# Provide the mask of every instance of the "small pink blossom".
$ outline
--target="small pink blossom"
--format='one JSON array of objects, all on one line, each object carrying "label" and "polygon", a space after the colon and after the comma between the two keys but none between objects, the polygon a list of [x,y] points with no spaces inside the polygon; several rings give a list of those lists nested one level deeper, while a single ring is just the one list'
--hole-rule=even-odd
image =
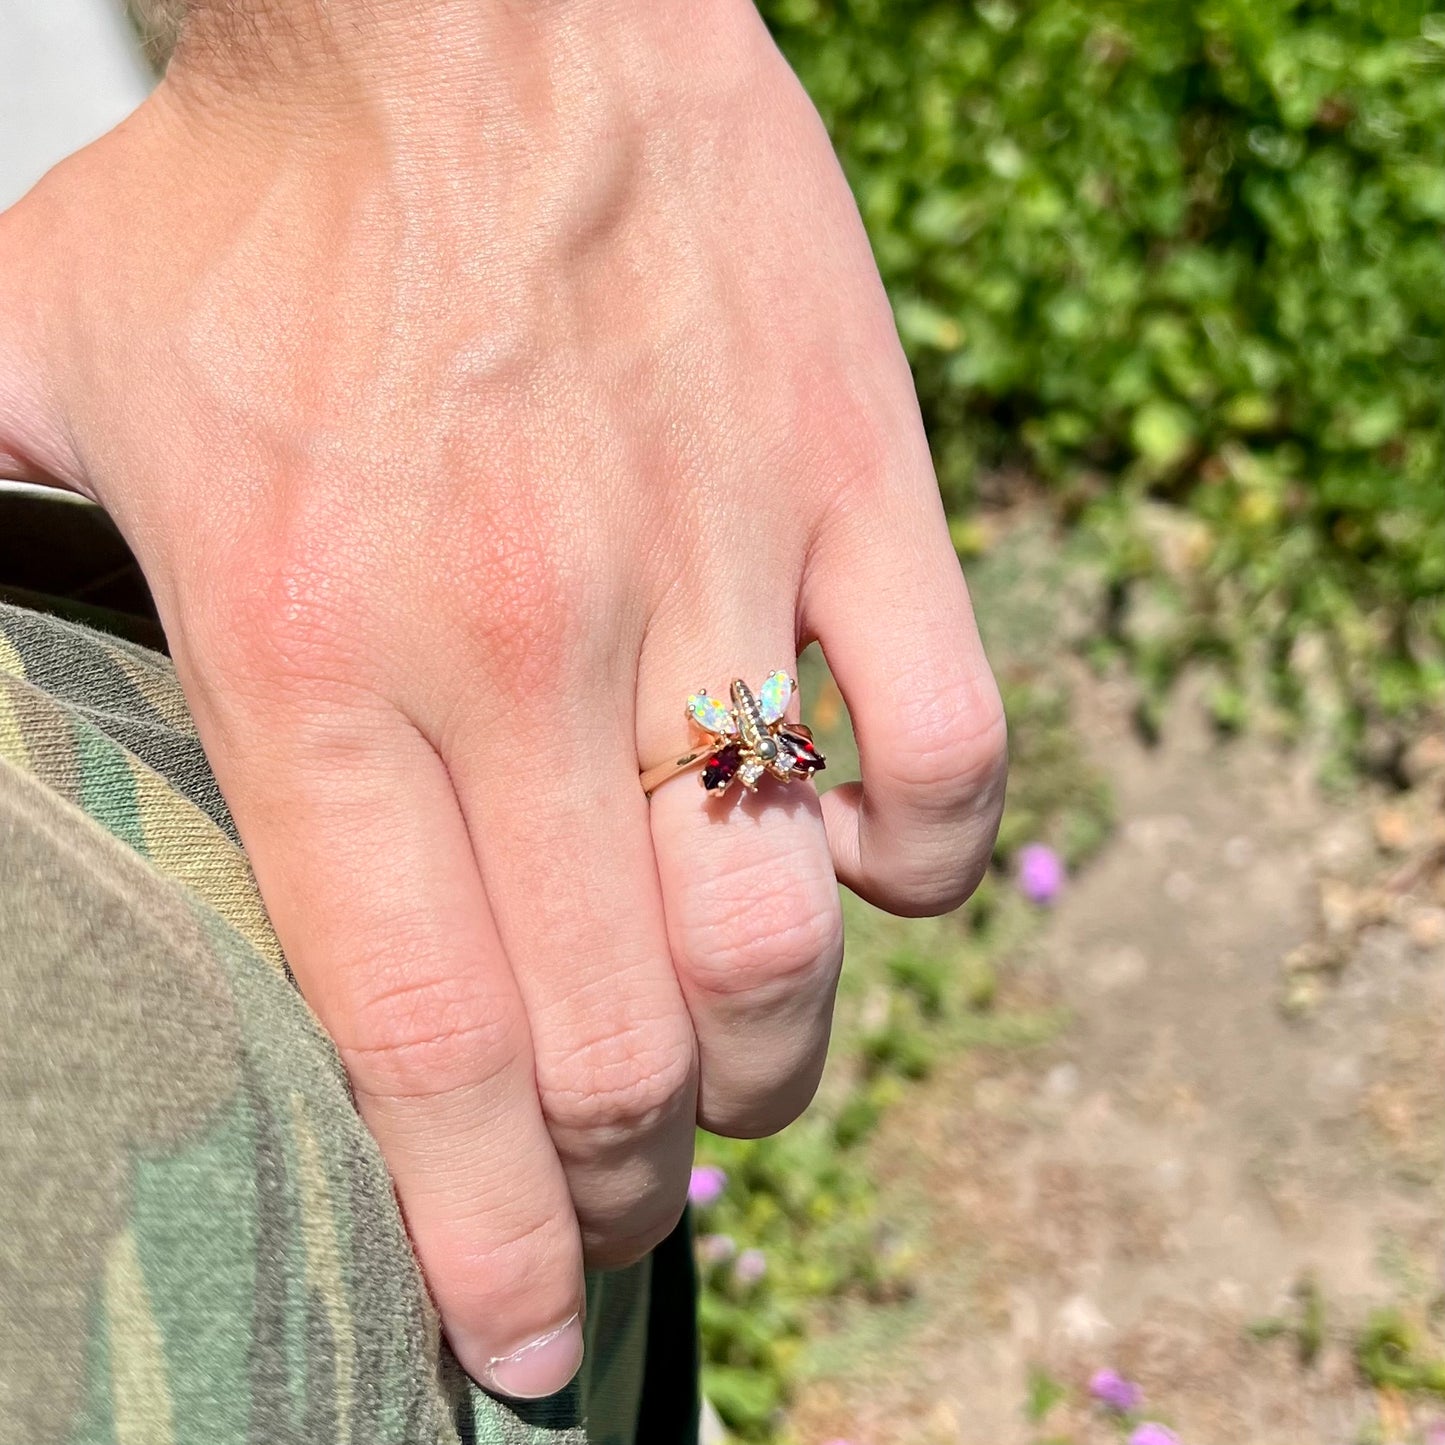
[{"label": "small pink blossom", "polygon": [[1142,1401],[1142,1392],[1139,1386],[1111,1369],[1101,1369],[1091,1377],[1088,1389],[1092,1399],[1121,1414],[1126,1414],[1136,1410]]},{"label": "small pink blossom", "polygon": [[1179,1445],[1178,1437],[1173,1431],[1160,1424],[1153,1422],[1145,1422],[1137,1427],[1129,1436],[1128,1445]]},{"label": "small pink blossom", "polygon": [[691,1172],[688,1194],[689,1201],[694,1207],[705,1208],[717,1202],[725,1190],[727,1182],[726,1172],[718,1166],[703,1165],[694,1167]]},{"label": "small pink blossom", "polygon": [[705,1263],[713,1265],[726,1263],[734,1259],[738,1252],[736,1244],[730,1235],[716,1233],[703,1236],[698,1240],[698,1254]]},{"label": "small pink blossom", "polygon": [[1017,861],[1017,882],[1020,890],[1034,905],[1045,906],[1052,904],[1061,892],[1066,882],[1066,869],[1063,860],[1055,850],[1045,844],[1033,843],[1020,848]]},{"label": "small pink blossom", "polygon": [[764,1277],[767,1271],[766,1257],[760,1249],[750,1248],[743,1251],[738,1257],[734,1265],[734,1277],[738,1283],[747,1286],[754,1285]]}]

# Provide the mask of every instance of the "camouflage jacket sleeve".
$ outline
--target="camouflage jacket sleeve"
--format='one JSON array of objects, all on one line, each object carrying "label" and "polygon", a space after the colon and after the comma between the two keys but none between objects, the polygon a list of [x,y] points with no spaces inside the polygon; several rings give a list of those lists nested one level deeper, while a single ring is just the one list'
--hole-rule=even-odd
[{"label": "camouflage jacket sleeve", "polygon": [[169,665],[162,657],[64,623],[0,606],[0,1237],[0,1445],[200,1445],[452,1445],[618,1445],[692,1439],[684,1418],[656,1434],[640,1426],[652,1264],[589,1279],[588,1361],[569,1391],[530,1408],[505,1405],[471,1385],[445,1350],[379,1154],[356,1114],[336,1053],[293,986]]}]

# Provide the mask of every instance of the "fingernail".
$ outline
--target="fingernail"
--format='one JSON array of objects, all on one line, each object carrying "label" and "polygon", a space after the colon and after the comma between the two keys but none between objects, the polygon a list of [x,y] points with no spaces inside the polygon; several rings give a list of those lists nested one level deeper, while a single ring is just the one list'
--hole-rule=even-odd
[{"label": "fingernail", "polygon": [[539,1399],[558,1392],[575,1376],[582,1362],[584,1342],[580,1316],[575,1314],[560,1327],[541,1336],[507,1356],[494,1357],[489,1361],[488,1372],[492,1386],[497,1392],[516,1399]]}]

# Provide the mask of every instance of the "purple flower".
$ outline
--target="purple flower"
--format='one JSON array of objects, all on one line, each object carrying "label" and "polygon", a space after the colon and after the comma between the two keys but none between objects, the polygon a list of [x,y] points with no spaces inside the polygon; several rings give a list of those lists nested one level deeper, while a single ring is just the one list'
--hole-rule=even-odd
[{"label": "purple flower", "polygon": [[1142,1400],[1142,1392],[1137,1384],[1125,1378],[1112,1369],[1101,1369],[1091,1377],[1088,1388],[1093,1399],[1118,1413],[1126,1414],[1138,1408]]},{"label": "purple flower", "polygon": [[766,1257],[760,1249],[750,1248],[740,1253],[734,1265],[734,1277],[739,1284],[746,1286],[754,1285],[762,1279],[767,1271]]},{"label": "purple flower", "polygon": [[1428,1424],[1425,1431],[1424,1439],[1425,1445],[1445,1445],[1445,1420],[1436,1420]]},{"label": "purple flower", "polygon": [[688,1194],[689,1201],[694,1207],[705,1208],[715,1203],[721,1196],[726,1186],[727,1178],[726,1172],[719,1167],[710,1165],[695,1166],[691,1172]]},{"label": "purple flower", "polygon": [[703,1262],[713,1265],[722,1264],[731,1260],[737,1255],[737,1245],[730,1235],[722,1234],[710,1234],[701,1237],[698,1241],[698,1251]]},{"label": "purple flower", "polygon": [[1179,1445],[1178,1437],[1173,1431],[1160,1424],[1153,1422],[1145,1422],[1137,1427],[1129,1436],[1128,1445]]},{"label": "purple flower", "polygon": [[1035,843],[1024,846],[1018,854],[1017,881],[1020,891],[1034,904],[1044,906],[1051,904],[1063,889],[1066,879],[1065,865],[1057,852],[1046,845]]}]

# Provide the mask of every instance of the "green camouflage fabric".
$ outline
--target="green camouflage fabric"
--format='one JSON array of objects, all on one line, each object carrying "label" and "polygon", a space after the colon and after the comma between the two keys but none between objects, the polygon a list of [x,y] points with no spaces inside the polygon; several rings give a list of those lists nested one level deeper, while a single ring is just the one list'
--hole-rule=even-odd
[{"label": "green camouflage fabric", "polygon": [[[0,1229],[0,1445],[574,1445],[681,1445],[696,1440],[691,1356],[686,1248],[672,1253],[673,1320],[659,1323],[652,1262],[588,1279],[587,1363],[568,1391],[533,1406],[504,1404],[472,1385],[446,1350],[377,1148],[357,1116],[339,1058],[292,983],[169,663],[158,655],[53,618],[0,606]],[[645,1404],[658,1359],[675,1376],[668,1406]]]}]

